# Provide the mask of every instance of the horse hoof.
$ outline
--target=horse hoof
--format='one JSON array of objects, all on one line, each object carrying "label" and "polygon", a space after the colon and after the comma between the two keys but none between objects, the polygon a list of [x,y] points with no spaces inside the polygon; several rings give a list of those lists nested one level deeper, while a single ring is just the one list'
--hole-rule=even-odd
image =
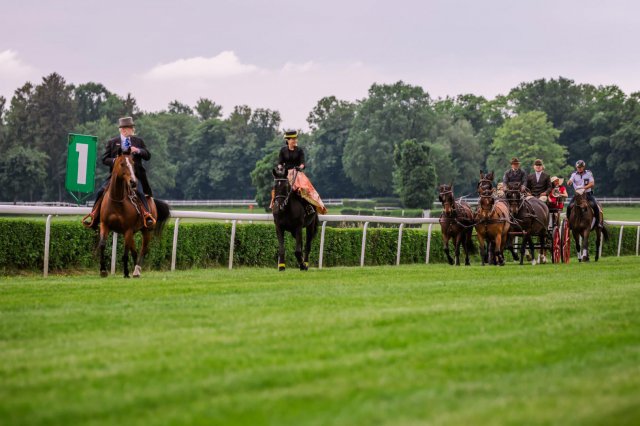
[{"label": "horse hoof", "polygon": [[582,260],[585,262],[589,262],[591,260],[587,257],[586,257]]},{"label": "horse hoof", "polygon": [[285,267],[280,267],[279,266],[278,271],[283,272],[281,271],[285,271]]},{"label": "horse hoof", "polygon": [[537,263],[535,259],[533,260],[532,260],[531,264],[533,265],[531,266],[535,266]]},{"label": "horse hoof", "polygon": [[103,278],[108,276],[108,272],[106,270],[104,271],[100,271],[100,276],[103,277]]},{"label": "horse hoof", "polygon": [[448,260],[448,262],[450,265],[454,265],[454,261],[452,260]]},{"label": "horse hoof", "polygon": [[133,276],[133,278],[139,278],[141,274],[141,267],[138,265],[136,265],[134,269]]},{"label": "horse hoof", "polygon": [[124,278],[127,279],[131,277],[128,275],[124,275],[123,279]]}]

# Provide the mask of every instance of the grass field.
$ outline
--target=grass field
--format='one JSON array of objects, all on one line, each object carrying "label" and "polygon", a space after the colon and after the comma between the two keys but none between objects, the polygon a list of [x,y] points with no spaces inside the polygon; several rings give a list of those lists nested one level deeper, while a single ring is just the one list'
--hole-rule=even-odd
[{"label": "grass field", "polygon": [[139,281],[94,276],[20,277],[0,279],[0,424],[118,424],[359,425],[382,424],[639,424],[640,412],[640,258],[628,257],[587,264],[455,268],[444,265],[333,269],[279,272],[264,269],[214,270],[146,273]]}]

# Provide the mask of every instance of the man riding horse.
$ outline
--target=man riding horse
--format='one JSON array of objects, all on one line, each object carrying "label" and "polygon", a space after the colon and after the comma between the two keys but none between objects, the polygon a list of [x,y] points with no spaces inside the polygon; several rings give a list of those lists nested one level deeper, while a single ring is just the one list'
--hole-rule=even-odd
[{"label": "man riding horse", "polygon": [[100,220],[99,215],[103,195],[110,181],[114,163],[117,156],[123,153],[132,155],[133,161],[133,169],[138,182],[135,190],[140,203],[141,213],[144,218],[144,223],[145,227],[150,228],[154,226],[156,221],[151,214],[145,194],[151,197],[152,192],[141,160],[150,161],[151,155],[144,142],[141,138],[134,136],[135,130],[135,126],[132,117],[119,118],[119,127],[120,135],[111,139],[106,143],[104,153],[102,157],[102,163],[110,168],[110,173],[99,189],[97,193],[93,209],[91,213],[83,219],[83,223],[86,227],[97,228]]},{"label": "man riding horse", "polygon": [[[589,170],[585,170],[586,165],[583,160],[578,160],[575,165],[577,170],[572,174],[567,183],[570,186],[574,186],[575,190],[583,189],[586,197],[594,213],[594,217],[596,218],[596,223],[599,228],[603,228],[603,224],[601,219],[600,208],[593,194],[593,189],[595,186],[595,181],[592,172]],[[567,208],[566,216],[570,217],[571,210],[575,204],[573,200],[572,201]]]}]

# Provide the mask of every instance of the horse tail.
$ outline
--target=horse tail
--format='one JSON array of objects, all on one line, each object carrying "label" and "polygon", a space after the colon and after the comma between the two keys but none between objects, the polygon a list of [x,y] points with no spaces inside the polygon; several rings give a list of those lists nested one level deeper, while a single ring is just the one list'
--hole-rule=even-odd
[{"label": "horse tail", "polygon": [[609,240],[610,234],[608,227],[609,226],[606,221],[603,223],[602,232],[602,236],[605,242]]},{"label": "horse tail", "polygon": [[156,226],[155,227],[154,232],[156,235],[160,235],[165,225],[171,214],[169,205],[164,201],[155,199],[154,201],[156,206],[157,214]]}]

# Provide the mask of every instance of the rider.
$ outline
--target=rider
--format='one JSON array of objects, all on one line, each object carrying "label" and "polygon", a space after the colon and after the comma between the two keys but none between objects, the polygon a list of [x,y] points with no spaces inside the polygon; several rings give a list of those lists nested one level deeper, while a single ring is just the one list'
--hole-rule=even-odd
[{"label": "rider", "polygon": [[141,138],[134,136],[135,130],[135,126],[132,117],[119,118],[119,127],[120,135],[111,139],[106,143],[104,153],[102,157],[102,163],[110,168],[110,173],[97,192],[96,199],[92,212],[86,217],[90,217],[90,222],[83,221],[83,224],[88,227],[95,227],[99,222],[99,213],[103,195],[110,181],[114,163],[117,156],[121,153],[131,153],[134,164],[134,170],[138,183],[136,190],[138,198],[143,204],[142,210],[144,221],[146,227],[151,227],[155,224],[155,220],[151,214],[145,195],[152,196],[152,192],[146,175],[146,171],[142,165],[142,160],[149,161],[151,156],[144,142]]},{"label": "rider", "polygon": [[[584,189],[586,197],[593,210],[595,218],[597,218],[597,223],[599,227],[602,227],[603,225],[600,219],[600,209],[592,190],[596,184],[592,172],[589,170],[585,170],[586,165],[583,160],[578,160],[575,165],[577,170],[572,174],[568,181],[568,185],[573,185],[575,190]],[[567,208],[566,215],[569,219],[571,210],[574,204],[573,200]]]},{"label": "rider", "polygon": [[529,174],[526,181],[526,186],[533,196],[540,199],[541,201],[546,202],[549,194],[551,192],[552,188],[550,177],[547,173],[544,172],[544,165],[541,159],[536,159],[534,162],[534,173]]},{"label": "rider", "polygon": [[[314,205],[321,214],[326,214],[326,209],[319,196],[304,173],[301,171],[305,169],[305,160],[304,151],[298,145],[298,132],[295,130],[285,131],[284,138],[285,144],[279,152],[278,164],[282,165],[287,173],[294,168],[298,172],[294,185],[299,186],[299,192],[302,198],[307,201],[305,208],[308,215],[315,213]],[[272,205],[273,203],[274,194],[272,190]]]},{"label": "rider", "polygon": [[503,188],[508,188],[508,184],[512,182],[516,182],[520,183],[520,187],[523,192],[526,188],[526,184],[527,176],[526,172],[520,168],[520,160],[516,157],[511,158],[511,168],[504,173],[503,180]]}]

